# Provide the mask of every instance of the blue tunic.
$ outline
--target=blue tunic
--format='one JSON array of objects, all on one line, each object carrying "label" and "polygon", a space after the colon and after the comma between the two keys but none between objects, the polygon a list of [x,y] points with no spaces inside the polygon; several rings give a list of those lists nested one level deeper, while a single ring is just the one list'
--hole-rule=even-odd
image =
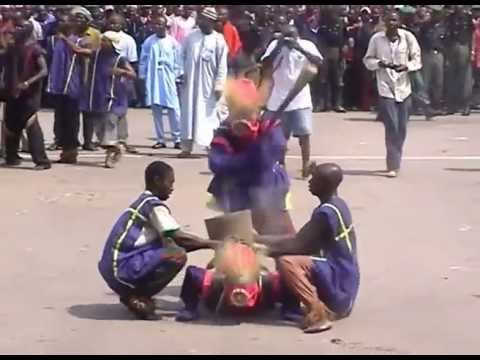
[{"label": "blue tunic", "polygon": [[[80,57],[72,51],[68,45],[64,40],[53,37],[49,37],[48,40],[49,49],[51,52],[49,74],[47,82],[47,92],[56,95],[66,95],[72,98],[76,98],[80,95],[82,74],[82,66]],[[79,38],[73,35],[68,38],[73,42],[78,44]]]},{"label": "blue tunic", "polygon": [[246,144],[242,144],[231,132],[226,126],[220,127],[212,142],[209,157],[209,166],[214,175],[208,190],[215,198],[220,207],[226,212],[232,212],[256,208],[284,210],[285,198],[289,191],[289,179],[285,169],[279,163],[283,156],[286,146],[286,140],[278,121],[264,120],[261,124],[261,131],[256,139]]},{"label": "blue tunic", "polygon": [[97,112],[101,113],[112,112],[119,117],[123,116],[127,113],[128,103],[127,79],[112,75],[111,70],[116,67],[121,67],[128,62],[126,59],[116,54],[99,49],[95,52],[93,57],[89,63],[88,72],[88,80],[83,88],[79,104],[80,110],[90,112]]},{"label": "blue tunic", "polygon": [[162,262],[165,249],[160,238],[142,245],[136,244],[143,230],[148,223],[149,216],[157,206],[163,206],[169,209],[158,197],[154,196],[149,192],[144,192],[122,214],[113,227],[106,242],[101,259],[98,265],[99,271],[109,286],[115,291],[120,294],[129,288],[132,289],[159,266]]},{"label": "blue tunic", "polygon": [[145,85],[146,93],[146,105],[150,106],[153,104],[162,106],[173,109],[177,112],[180,112],[179,98],[177,92],[176,79],[183,74],[183,67],[180,46],[173,37],[168,35],[163,38],[157,38],[157,41],[152,44],[150,48],[150,53],[146,67]]},{"label": "blue tunic", "polygon": [[356,235],[352,223],[352,217],[349,208],[343,199],[335,196],[328,202],[322,204],[314,210],[311,221],[318,221],[320,216],[325,216],[328,222],[329,228],[329,235],[328,240],[321,244],[321,250],[319,256],[313,258],[314,265],[313,276],[319,297],[331,310],[340,315],[347,316],[351,311],[358,292],[360,278],[359,267],[357,257]]}]

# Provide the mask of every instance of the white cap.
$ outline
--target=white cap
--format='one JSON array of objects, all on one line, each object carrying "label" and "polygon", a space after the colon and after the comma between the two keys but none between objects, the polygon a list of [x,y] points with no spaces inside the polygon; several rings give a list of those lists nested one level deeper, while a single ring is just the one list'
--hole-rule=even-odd
[{"label": "white cap", "polygon": [[371,14],[371,9],[369,7],[365,6],[361,8],[360,12],[366,11],[368,14]]},{"label": "white cap", "polygon": [[103,8],[105,8],[105,10],[114,10],[114,6],[112,5],[107,5]]}]

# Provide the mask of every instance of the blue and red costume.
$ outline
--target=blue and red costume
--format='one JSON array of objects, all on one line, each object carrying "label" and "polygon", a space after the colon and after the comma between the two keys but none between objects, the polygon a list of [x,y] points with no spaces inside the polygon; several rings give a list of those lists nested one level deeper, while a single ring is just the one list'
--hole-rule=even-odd
[{"label": "blue and red costume", "polygon": [[290,183],[288,175],[285,169],[280,163],[286,150],[286,141],[279,120],[264,119],[249,121],[250,132],[248,136],[241,138],[233,134],[231,122],[225,121],[217,130],[212,142],[209,157],[209,167],[214,176],[208,188],[208,192],[214,197],[221,210],[228,213],[248,209],[252,210],[253,224],[259,234],[278,234],[295,232],[288,213],[288,199]]}]

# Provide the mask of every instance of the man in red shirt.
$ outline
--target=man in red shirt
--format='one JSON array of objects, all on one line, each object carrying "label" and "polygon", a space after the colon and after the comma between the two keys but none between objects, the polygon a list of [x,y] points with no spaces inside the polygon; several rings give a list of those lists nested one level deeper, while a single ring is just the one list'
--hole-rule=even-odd
[{"label": "man in red shirt", "polygon": [[220,29],[223,34],[229,50],[228,57],[229,62],[235,58],[239,53],[242,47],[242,45],[239,34],[237,28],[233,25],[229,19],[229,13],[226,7],[222,6],[217,10],[219,25],[224,26]]}]

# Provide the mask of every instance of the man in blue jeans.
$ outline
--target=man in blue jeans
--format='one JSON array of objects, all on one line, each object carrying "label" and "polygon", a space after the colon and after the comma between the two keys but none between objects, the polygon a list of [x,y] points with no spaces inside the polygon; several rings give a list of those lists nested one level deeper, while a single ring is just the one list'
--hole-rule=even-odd
[{"label": "man in blue jeans", "polygon": [[379,98],[378,104],[379,116],[385,127],[385,137],[387,152],[387,176],[396,177],[400,169],[404,142],[406,138],[408,121],[410,116],[412,87],[410,80],[409,73],[418,71],[422,68],[420,47],[413,33],[399,28],[400,22],[399,15],[395,10],[386,15],[386,31],[376,33],[370,40],[367,52],[363,60],[367,69],[376,72],[377,83]]}]

